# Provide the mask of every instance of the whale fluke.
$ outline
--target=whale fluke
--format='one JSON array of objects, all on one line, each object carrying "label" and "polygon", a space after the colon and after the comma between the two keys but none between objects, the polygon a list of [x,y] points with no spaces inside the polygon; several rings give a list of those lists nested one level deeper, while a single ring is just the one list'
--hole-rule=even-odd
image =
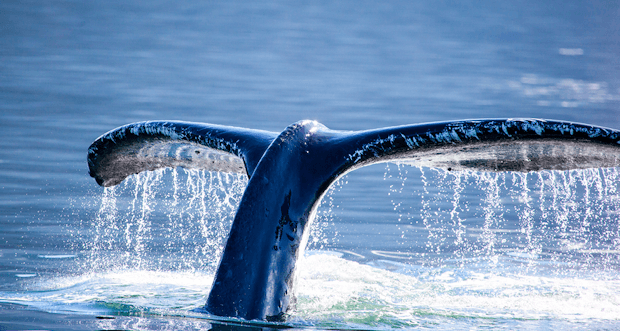
[{"label": "whale fluke", "polygon": [[236,214],[205,309],[213,315],[272,321],[285,319],[286,313],[294,304],[294,282],[295,264],[305,247],[308,234],[307,227],[313,219],[319,202],[331,184],[346,173],[360,167],[380,162],[393,162],[455,170],[500,171],[518,171],[563,170],[620,166],[620,131],[582,124],[534,119],[496,119],[419,124],[362,131],[333,131],[315,121],[303,121],[292,124],[280,133],[196,123],[176,122],[144,122],[127,125],[104,134],[91,145],[88,155],[89,174],[102,186],[116,185],[129,175],[146,170],[177,166],[215,171],[246,172],[249,180]]},{"label": "whale fluke", "polygon": [[88,151],[89,174],[95,178],[98,184],[105,187],[117,185],[128,176],[144,171],[168,167],[176,167],[195,168],[213,171],[245,173],[250,177],[264,152],[277,135],[271,132],[199,123],[164,121],[150,121],[130,124],[115,129],[99,137],[90,147]]}]

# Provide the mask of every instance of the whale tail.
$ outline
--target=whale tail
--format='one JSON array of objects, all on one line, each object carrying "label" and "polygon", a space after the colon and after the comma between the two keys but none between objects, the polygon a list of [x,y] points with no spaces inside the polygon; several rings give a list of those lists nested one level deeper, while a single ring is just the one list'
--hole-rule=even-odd
[{"label": "whale tail", "polygon": [[117,185],[130,175],[149,170],[170,167],[180,167],[227,172],[245,173],[250,177],[264,152],[278,134],[265,131],[197,123],[174,121],[150,121],[129,124],[110,131],[97,138],[89,147],[87,160],[90,174],[100,185],[105,187]]},{"label": "whale tail", "polygon": [[[574,123],[526,119],[513,120],[484,120],[421,124],[354,132],[330,131],[336,133],[334,142],[343,153],[341,161],[354,168],[378,162],[398,162],[450,170],[517,171],[563,170],[617,166],[617,149],[620,144],[618,131],[610,129]],[[250,177],[264,153],[279,133],[274,132],[208,124],[173,121],[152,121],[129,124],[110,131],[93,142],[88,151],[89,174],[103,187],[118,185],[127,176],[144,171],[176,166],[214,171],[245,173]]]},{"label": "whale tail", "polygon": [[315,121],[303,121],[293,124],[280,133],[196,123],[178,122],[144,122],[131,124],[111,131],[98,138],[89,148],[88,159],[90,174],[101,186],[114,186],[133,173],[165,167],[183,167],[219,171],[247,173],[249,181],[238,208],[218,270],[205,308],[211,314],[248,319],[281,320],[294,301],[293,282],[296,262],[306,243],[308,225],[312,220],[322,196],[333,182],[346,173],[363,166],[381,162],[395,162],[450,170],[503,171],[518,171],[563,170],[620,166],[620,131],[575,123],[529,119],[463,121],[421,124],[352,132],[331,130]]}]

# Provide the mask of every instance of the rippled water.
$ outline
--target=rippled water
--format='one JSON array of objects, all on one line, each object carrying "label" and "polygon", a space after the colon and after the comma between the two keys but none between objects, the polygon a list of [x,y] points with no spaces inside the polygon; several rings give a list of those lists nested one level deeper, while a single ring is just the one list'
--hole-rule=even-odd
[{"label": "rippled water", "polygon": [[[205,122],[277,131],[300,119],[315,119],[334,129],[353,130],[412,123],[470,118],[515,117],[552,118],[620,129],[619,21],[617,4],[584,2],[469,3],[417,2],[350,2],[299,4],[276,2],[271,4],[113,1],[101,2],[0,2],[0,303],[0,327],[44,329],[170,329],[282,327],[278,325],[251,325],[192,312],[205,302],[226,234],[246,178],[178,169],[141,174],[112,189],[102,189],[87,175],[86,151],[91,142],[106,131],[137,120],[170,119]],[[428,327],[440,329],[501,328],[513,329],[614,328],[620,315],[620,233],[618,169],[519,174],[455,173],[391,164],[358,169],[336,183],[322,203],[298,277],[298,305],[285,327],[377,329]]]}]

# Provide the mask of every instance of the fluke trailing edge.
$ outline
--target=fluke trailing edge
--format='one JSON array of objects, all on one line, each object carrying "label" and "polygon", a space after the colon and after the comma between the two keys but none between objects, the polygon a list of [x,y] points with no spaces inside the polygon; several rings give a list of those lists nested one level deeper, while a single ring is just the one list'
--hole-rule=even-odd
[{"label": "fluke trailing edge", "polygon": [[249,181],[235,216],[225,249],[205,309],[213,315],[264,320],[282,320],[294,303],[294,278],[296,261],[303,251],[308,234],[307,227],[313,219],[319,202],[330,185],[347,172],[366,165],[381,162],[394,162],[452,170],[513,171],[563,170],[620,166],[620,131],[581,124],[533,119],[496,119],[420,124],[363,131],[334,131],[315,121],[302,121],[291,125],[280,133],[198,123],[162,121],[133,123],[113,130],[98,138],[89,148],[88,159],[90,174],[102,186],[115,186],[129,175],[165,167],[183,167],[218,171],[247,173]]}]

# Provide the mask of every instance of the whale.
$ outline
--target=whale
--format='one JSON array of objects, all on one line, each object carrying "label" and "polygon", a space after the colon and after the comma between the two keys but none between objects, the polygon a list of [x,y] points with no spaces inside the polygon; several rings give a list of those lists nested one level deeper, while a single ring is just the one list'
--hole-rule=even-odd
[{"label": "whale", "polygon": [[177,121],[152,121],[133,123],[111,130],[95,140],[89,148],[87,157],[89,173],[99,185],[106,187],[117,185],[130,175],[150,170],[179,167],[246,174],[249,179],[235,215],[229,235],[204,308],[207,313],[220,317],[267,321],[285,321],[295,305],[295,274],[297,261],[302,256],[319,203],[330,186],[346,173],[371,164],[389,162],[444,169],[448,171],[521,172],[616,167],[620,166],[620,131],[586,124],[542,119],[481,119],[416,124],[359,131],[333,130],[316,121],[306,120],[293,123],[280,132],[275,132],[212,124]]}]

